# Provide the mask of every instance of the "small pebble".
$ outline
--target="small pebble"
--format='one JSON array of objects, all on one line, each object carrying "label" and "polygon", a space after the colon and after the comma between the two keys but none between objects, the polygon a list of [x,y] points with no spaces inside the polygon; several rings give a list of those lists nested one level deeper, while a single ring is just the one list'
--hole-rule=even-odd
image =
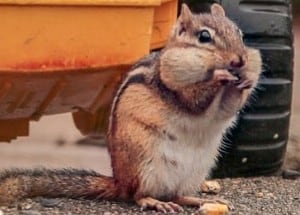
[{"label": "small pebble", "polygon": [[56,206],[62,201],[58,199],[46,198],[40,198],[39,201],[42,206],[47,207],[51,207],[49,208],[54,207]]},{"label": "small pebble", "polygon": [[254,195],[259,198],[260,198],[264,196],[264,193],[263,192],[259,192]]},{"label": "small pebble", "polygon": [[221,191],[221,187],[219,183],[216,181],[205,181],[201,184],[201,188],[200,186],[202,192],[207,193],[213,194],[217,194]]},{"label": "small pebble", "polygon": [[41,215],[41,213],[39,211],[35,210],[23,210],[18,213],[21,215]]},{"label": "small pebble", "polygon": [[32,208],[32,205],[30,204],[26,204],[24,207],[25,210],[28,210]]},{"label": "small pebble", "polygon": [[201,206],[199,211],[201,215],[227,215],[229,212],[229,210],[227,206],[222,204],[214,203],[208,203]]}]

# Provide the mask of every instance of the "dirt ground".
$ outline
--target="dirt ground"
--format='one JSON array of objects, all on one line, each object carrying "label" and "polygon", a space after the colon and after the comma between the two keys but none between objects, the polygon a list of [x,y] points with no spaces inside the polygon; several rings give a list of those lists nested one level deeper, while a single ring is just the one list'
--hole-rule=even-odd
[{"label": "dirt ground", "polygon": [[[75,128],[70,114],[59,115],[43,117],[39,122],[31,122],[30,137],[21,137],[9,144],[1,144],[0,155],[0,169],[15,167],[29,167],[42,166],[52,168],[73,167],[77,168],[92,169],[107,175],[111,175],[110,162],[106,147],[84,146],[80,146],[74,143],[83,137]],[[237,184],[244,185],[249,188],[249,193],[240,193],[246,198],[240,198],[237,193],[235,197],[223,192],[222,195],[231,198],[240,208],[235,214],[269,214],[258,212],[264,210],[268,210],[267,200],[263,200],[264,196],[278,206],[279,213],[268,213],[271,214],[296,214],[300,209],[299,195],[300,191],[300,187],[299,180],[287,182],[281,179],[264,179],[258,178],[251,181],[247,179],[235,179],[231,181],[226,180],[221,182],[226,186],[231,188],[236,186],[236,190],[232,193],[241,192],[241,190]],[[299,151],[300,139],[300,98],[299,94],[300,90],[300,16],[296,18],[294,31],[295,35],[295,59],[293,99],[292,116],[291,121],[289,151],[287,156],[294,155],[298,155],[298,162],[300,159],[300,152],[296,153],[289,153],[295,148],[290,149],[292,145],[297,146]],[[112,205],[116,208],[119,203],[111,203],[104,202],[95,207],[95,203],[91,202],[71,201],[69,204],[88,205],[86,206],[94,205],[95,214],[97,214],[97,208],[104,206],[103,212],[98,211],[98,214],[112,214],[111,209]],[[260,190],[269,190],[271,194],[261,194],[262,204],[257,212],[250,213],[249,204],[256,204],[260,197],[252,199],[247,202],[247,195],[252,192],[255,198],[257,185]],[[133,212],[137,210],[136,206],[122,204],[118,206],[123,208],[120,213],[127,214],[128,210]],[[271,187],[278,180],[282,183],[283,191],[281,194],[274,194],[277,187],[272,191]],[[23,204],[30,204],[32,208],[39,207],[40,203],[36,202],[22,203]],[[62,207],[68,207],[68,203],[63,202],[66,200],[58,200]],[[289,208],[283,210],[281,206],[290,204]],[[35,208],[32,213],[23,213],[26,214],[40,214],[35,212]],[[78,214],[70,210],[68,214]],[[16,214],[12,207],[11,214]],[[288,195],[287,191],[295,194]],[[61,211],[55,214],[62,214]],[[79,212],[79,214],[88,214]],[[246,200],[244,203],[239,202]],[[49,213],[53,215],[53,211]],[[41,214],[47,214],[46,212]]]},{"label": "dirt ground", "polygon": [[[235,215],[299,215],[300,207],[300,200],[299,196],[300,190],[300,180],[287,180],[276,177],[245,178],[223,179],[218,181],[221,183],[222,189],[218,196],[220,198],[230,200],[235,208],[230,214]],[[128,214],[133,215],[145,215],[162,214],[151,210],[143,211],[132,202],[100,201],[87,200],[55,199],[38,198],[34,199],[28,199],[20,202],[8,208],[3,206],[2,209],[6,215],[13,215],[17,214],[24,215],[51,215],[55,214],[64,215],[62,214],[73,215],[93,214],[102,215],[124,215]],[[184,212],[178,213],[178,215],[187,215],[196,214],[201,215],[198,208],[184,207]],[[214,198],[214,195],[202,194],[201,198]]]}]

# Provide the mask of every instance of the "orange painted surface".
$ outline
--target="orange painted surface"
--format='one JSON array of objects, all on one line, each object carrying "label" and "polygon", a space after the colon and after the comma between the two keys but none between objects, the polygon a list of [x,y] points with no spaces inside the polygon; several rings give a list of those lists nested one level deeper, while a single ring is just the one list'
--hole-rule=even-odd
[{"label": "orange painted surface", "polygon": [[[63,7],[39,6],[7,6],[5,5],[0,7],[0,17],[1,35],[0,46],[3,51],[0,52],[0,70],[45,69],[56,69],[75,68],[83,62],[83,66],[94,67],[100,67],[115,66],[121,64],[131,64],[139,58],[149,52],[150,44],[151,31],[153,20],[154,7],[88,7],[65,6]],[[40,65],[41,67],[27,68],[26,66],[31,64]],[[21,64],[26,67],[20,68]],[[143,17],[138,20],[137,17]]]},{"label": "orange painted surface", "polygon": [[86,6],[84,5],[91,6],[155,6],[153,5],[158,6],[162,3],[170,1],[171,0],[0,0],[0,5],[3,4],[25,5],[56,5],[60,6],[67,5],[71,5]]},{"label": "orange painted surface", "polygon": [[8,64],[3,71],[18,72],[44,72],[51,71],[49,72],[65,70],[79,69],[83,69],[96,68],[100,70],[102,68],[107,68],[120,65],[130,65],[134,63],[129,60],[133,57],[129,55],[127,56],[122,55],[122,56],[115,55],[113,56],[100,56],[96,59],[72,59],[72,60],[65,58],[40,59],[30,60],[25,61],[12,64]]},{"label": "orange painted surface", "polygon": [[[1,30],[0,43],[0,140],[9,140],[14,136],[27,134],[25,124],[32,120],[38,120],[42,115],[60,113],[81,110],[94,114],[100,109],[108,109],[112,97],[112,93],[122,72],[126,71],[132,64],[155,48],[160,48],[165,44],[172,26],[176,18],[177,10],[177,0],[26,0],[0,0],[0,26]],[[21,130],[15,129],[15,135],[10,132],[14,131],[5,132],[5,123],[13,120],[17,126],[19,121]],[[6,132],[10,137],[3,136]]]},{"label": "orange painted surface", "polygon": [[172,27],[175,22],[177,14],[177,7],[178,3],[177,0],[173,1],[164,0],[163,2],[164,2],[160,7],[156,7],[154,11],[154,22],[152,30],[151,41],[151,43],[150,48],[153,49],[162,47],[166,43],[166,39],[167,39],[170,33]]}]

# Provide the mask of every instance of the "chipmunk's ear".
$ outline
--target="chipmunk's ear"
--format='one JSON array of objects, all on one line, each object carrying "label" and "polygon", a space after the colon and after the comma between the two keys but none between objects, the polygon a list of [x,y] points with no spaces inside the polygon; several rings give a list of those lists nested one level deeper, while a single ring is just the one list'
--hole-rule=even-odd
[{"label": "chipmunk's ear", "polygon": [[192,20],[192,16],[193,16],[192,12],[189,7],[185,4],[183,3],[181,6],[181,10],[179,18],[184,22],[188,22]]},{"label": "chipmunk's ear", "polygon": [[177,27],[177,31],[178,35],[182,35],[182,33],[185,33],[191,24],[192,22],[192,18],[193,14],[192,13],[187,5],[183,3],[181,7],[181,12],[178,18]]},{"label": "chipmunk's ear", "polygon": [[212,3],[211,10],[211,14],[214,15],[225,16],[225,12],[222,6],[218,4],[214,3],[213,5]]}]

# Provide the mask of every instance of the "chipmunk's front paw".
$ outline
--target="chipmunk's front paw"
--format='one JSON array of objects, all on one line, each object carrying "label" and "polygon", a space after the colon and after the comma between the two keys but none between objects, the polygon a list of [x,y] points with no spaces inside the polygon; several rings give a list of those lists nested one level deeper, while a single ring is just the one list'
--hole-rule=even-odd
[{"label": "chipmunk's front paw", "polygon": [[138,200],[136,200],[136,203],[140,206],[142,210],[149,209],[154,209],[160,212],[167,213],[172,213],[179,212],[183,211],[183,208],[177,204],[172,202],[166,202],[160,201],[156,199],[149,197],[145,197],[147,198],[142,198]]}]

